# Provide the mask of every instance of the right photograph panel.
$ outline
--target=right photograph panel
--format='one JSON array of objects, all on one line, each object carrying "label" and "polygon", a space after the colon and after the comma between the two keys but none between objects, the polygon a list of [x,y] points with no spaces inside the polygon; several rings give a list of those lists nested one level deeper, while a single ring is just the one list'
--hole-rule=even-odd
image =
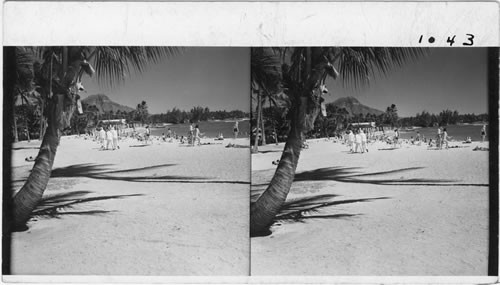
[{"label": "right photograph panel", "polygon": [[408,275],[454,275],[475,276],[488,274],[489,148],[487,48],[470,48],[316,47],[251,48],[251,87],[252,101],[251,136],[252,154],[250,231],[251,235],[251,275]]}]

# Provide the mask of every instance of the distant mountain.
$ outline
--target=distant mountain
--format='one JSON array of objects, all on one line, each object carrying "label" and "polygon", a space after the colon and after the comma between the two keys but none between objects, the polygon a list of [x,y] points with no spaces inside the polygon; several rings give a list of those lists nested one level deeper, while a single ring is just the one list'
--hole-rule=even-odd
[{"label": "distant mountain", "polygon": [[98,108],[101,113],[112,111],[115,113],[119,110],[123,112],[123,111],[128,112],[135,110],[136,109],[111,101],[106,95],[102,94],[94,94],[96,95],[91,95],[82,100],[82,103],[84,103],[90,106],[94,105]]},{"label": "distant mountain", "polygon": [[333,105],[338,107],[339,108],[344,108],[348,111],[350,115],[358,114],[362,114],[365,115],[369,113],[375,115],[379,115],[384,113],[386,112],[361,104],[356,98],[352,97],[343,97],[338,99],[331,103]]}]

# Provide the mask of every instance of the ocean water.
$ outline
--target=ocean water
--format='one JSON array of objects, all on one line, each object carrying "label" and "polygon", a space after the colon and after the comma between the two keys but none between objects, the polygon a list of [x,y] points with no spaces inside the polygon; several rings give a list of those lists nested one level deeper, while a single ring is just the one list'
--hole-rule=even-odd
[{"label": "ocean water", "polygon": [[[478,141],[482,140],[481,133],[482,125],[453,125],[444,127],[447,129],[448,136],[451,136],[451,140],[460,141],[464,141],[468,136],[472,138],[473,141]],[[413,136],[415,138],[417,133],[415,132],[419,131],[421,136],[425,136],[426,138],[430,138],[434,139],[437,135],[437,131],[438,127],[431,127],[427,128],[422,128],[416,129],[412,131],[405,131],[401,128],[400,135],[403,139],[409,139]],[[486,127],[486,136],[485,140],[488,140],[488,124]]]},{"label": "ocean water", "polygon": [[[230,138],[234,137],[233,129],[234,121],[228,121],[203,121],[198,123],[200,131],[203,136],[214,138],[222,131],[224,138]],[[185,124],[174,124],[170,125],[160,128],[151,128],[152,135],[159,136],[163,133],[167,134],[168,127],[179,136],[183,135],[186,136],[189,131],[189,125],[191,125],[187,123]],[[249,120],[239,121],[239,133],[238,138],[249,137],[249,128],[250,130]]]}]

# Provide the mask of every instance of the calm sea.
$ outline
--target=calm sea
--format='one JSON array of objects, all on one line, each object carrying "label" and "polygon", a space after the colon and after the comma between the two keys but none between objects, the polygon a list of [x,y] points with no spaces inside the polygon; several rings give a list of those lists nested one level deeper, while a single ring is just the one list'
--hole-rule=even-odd
[{"label": "calm sea", "polygon": [[[234,137],[233,129],[234,121],[203,121],[198,123],[200,131],[204,136],[209,137],[215,138],[222,131],[224,138],[230,138]],[[163,132],[166,135],[168,128],[177,134],[186,136],[189,130],[189,124],[174,124],[161,128],[151,128],[152,135],[161,136]],[[239,138],[249,137],[249,120],[239,121]]]},{"label": "calm sea", "polygon": [[[464,141],[468,136],[472,138],[473,141],[479,141],[482,139],[481,136],[482,125],[452,125],[450,126],[446,126],[447,132],[452,140],[460,141]],[[411,131],[407,131],[401,130],[400,134],[403,139],[410,139],[411,136],[416,137],[416,132],[419,131],[422,137],[423,134],[427,138],[432,138],[434,139],[437,135],[437,127],[430,127],[428,128],[422,128]],[[488,140],[488,125],[486,128],[486,140]]]}]

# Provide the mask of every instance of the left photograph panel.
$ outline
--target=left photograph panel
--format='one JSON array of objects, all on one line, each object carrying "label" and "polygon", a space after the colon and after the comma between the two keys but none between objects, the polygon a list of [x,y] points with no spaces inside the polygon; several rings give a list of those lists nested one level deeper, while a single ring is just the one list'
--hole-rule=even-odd
[{"label": "left photograph panel", "polygon": [[183,47],[71,46],[24,47],[4,47],[4,99],[3,244],[3,274],[24,275],[153,275],[157,276],[192,275],[249,275],[249,216],[250,160],[249,116],[250,110],[250,48]]}]

